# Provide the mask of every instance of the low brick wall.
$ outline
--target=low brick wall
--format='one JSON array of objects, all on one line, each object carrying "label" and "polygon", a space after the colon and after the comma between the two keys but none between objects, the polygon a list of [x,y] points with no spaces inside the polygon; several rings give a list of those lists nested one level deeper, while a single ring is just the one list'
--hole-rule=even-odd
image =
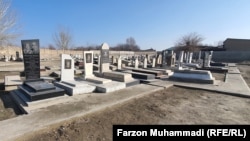
[{"label": "low brick wall", "polygon": [[[52,50],[44,48],[41,48],[40,51],[40,57],[41,59],[48,58],[46,59],[56,58],[60,59],[60,54],[64,53],[65,54],[71,54],[75,56],[76,55],[81,58],[83,57],[83,51],[65,50]],[[149,52],[145,52],[141,51],[142,52],[126,51],[110,51],[109,53],[111,58],[111,56],[117,56],[115,57],[122,56],[128,56],[141,55],[145,55],[147,54],[152,55],[157,53],[154,51]],[[22,51],[21,47],[12,47],[8,46],[10,47],[0,47],[0,58],[3,58],[5,54],[5,56],[16,56],[16,52],[18,51],[20,56],[22,56]],[[94,54],[94,56],[96,56],[100,54],[100,50],[92,50]]]}]

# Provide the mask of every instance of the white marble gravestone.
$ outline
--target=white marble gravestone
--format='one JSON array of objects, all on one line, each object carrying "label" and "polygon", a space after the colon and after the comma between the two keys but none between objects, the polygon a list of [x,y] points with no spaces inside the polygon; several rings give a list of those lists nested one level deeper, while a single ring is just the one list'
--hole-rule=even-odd
[{"label": "white marble gravestone", "polygon": [[91,77],[95,76],[93,74],[93,51],[84,51],[84,77],[85,79]]},{"label": "white marble gravestone", "polygon": [[137,69],[139,64],[138,59],[138,57],[135,58],[135,63],[134,67]]},{"label": "white marble gravestone", "polygon": [[99,72],[101,73],[111,71],[109,68],[110,63],[109,60],[109,45],[107,43],[103,43],[101,46],[100,56],[101,54],[100,63],[100,70]]},{"label": "white marble gravestone", "polygon": [[155,62],[156,62],[155,56],[152,61],[152,68],[156,67],[155,66]]},{"label": "white marble gravestone", "polygon": [[61,54],[61,81],[69,81],[74,80],[74,61],[72,57],[70,55],[66,54]]},{"label": "white marble gravestone", "polygon": [[66,54],[61,54],[61,81],[59,82],[55,82],[55,85],[65,90],[67,94],[73,96],[71,95],[79,94],[90,93],[94,91],[96,87],[94,86],[89,85],[83,82],[77,81],[75,80],[74,75],[74,61],[72,57],[70,55]]},{"label": "white marble gravestone", "polygon": [[203,62],[204,60],[204,67],[210,67],[210,53],[209,52],[205,52],[204,58]]},{"label": "white marble gravestone", "polygon": [[188,63],[192,63],[193,52],[190,52],[189,55]]},{"label": "white marble gravestone", "polygon": [[147,57],[145,57],[143,61],[143,68],[147,68]]},{"label": "white marble gravestone", "polygon": [[122,66],[122,60],[120,56],[117,61],[117,69],[120,70],[121,70]]},{"label": "white marble gravestone", "polygon": [[181,70],[182,69],[182,65],[183,61],[184,51],[182,51],[179,53],[178,64],[178,70]]}]

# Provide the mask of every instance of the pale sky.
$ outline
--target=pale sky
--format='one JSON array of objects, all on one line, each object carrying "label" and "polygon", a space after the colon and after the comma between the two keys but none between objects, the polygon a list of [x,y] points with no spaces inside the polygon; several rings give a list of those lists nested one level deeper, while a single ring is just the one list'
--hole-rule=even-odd
[{"label": "pale sky", "polygon": [[250,0],[12,0],[12,8],[17,12],[18,22],[21,26],[22,36],[18,39],[17,44],[24,39],[39,39],[41,47],[47,46],[54,43],[52,36],[57,30],[59,25],[69,28],[73,37],[73,42],[75,46],[100,45],[105,41],[110,46],[114,46],[118,44],[125,43],[128,37],[133,37],[136,41],[137,45],[142,49],[147,49],[152,48],[158,51],[174,46],[175,42],[182,36],[190,33],[195,32],[205,37],[204,44],[215,45],[219,41],[223,41],[227,38],[239,38],[250,39]]}]

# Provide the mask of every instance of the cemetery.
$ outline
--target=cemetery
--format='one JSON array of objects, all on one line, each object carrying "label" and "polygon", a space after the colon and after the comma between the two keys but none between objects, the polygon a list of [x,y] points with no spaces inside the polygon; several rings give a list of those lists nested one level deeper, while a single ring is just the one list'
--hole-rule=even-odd
[{"label": "cemetery", "polygon": [[[249,72],[243,75],[235,63],[217,62],[213,62],[213,51],[186,52],[182,51],[176,52],[172,50],[166,50],[145,54],[137,54],[129,55],[118,53],[110,52],[108,43],[102,43],[100,51],[83,51],[79,54],[75,55],[64,53],[57,54],[58,59],[54,60],[45,59],[41,54],[40,44],[38,39],[21,40],[22,50],[16,52],[16,57],[12,56],[12,60],[7,61],[4,59],[1,63],[1,73],[8,74],[3,76],[3,91],[9,94],[9,98],[16,107],[18,116],[0,121],[0,127],[5,128],[4,134],[0,134],[0,138],[12,139],[20,136],[17,135],[9,137],[3,136],[12,130],[21,134],[26,134],[34,129],[23,130],[31,126],[24,123],[31,122],[35,126],[44,125],[35,130],[41,129],[47,126],[91,113],[126,103],[140,99],[150,99],[150,95],[160,93],[165,94],[164,91],[168,91],[176,90],[182,93],[193,91],[203,91],[221,96],[222,93],[227,96],[231,96],[249,99],[250,97],[249,81],[244,81],[248,78]],[[10,122],[16,124],[16,129],[11,129]],[[11,66],[12,62],[15,65]],[[74,126],[70,123],[69,126]]]},{"label": "cemetery", "polygon": [[38,1],[0,0],[0,141],[86,141],[159,140],[250,140],[250,48],[249,27],[250,1],[229,1],[225,0],[215,1],[171,1],[163,0],[157,1],[143,0],[71,1],[62,1],[48,0]]}]

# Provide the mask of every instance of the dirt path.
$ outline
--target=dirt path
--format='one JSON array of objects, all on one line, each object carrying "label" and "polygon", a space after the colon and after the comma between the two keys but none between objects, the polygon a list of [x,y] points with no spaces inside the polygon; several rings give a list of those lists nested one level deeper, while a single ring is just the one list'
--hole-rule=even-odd
[{"label": "dirt path", "polygon": [[241,73],[241,74],[248,85],[250,88],[250,63],[246,64],[238,64],[237,66]]},{"label": "dirt path", "polygon": [[112,125],[115,124],[250,124],[250,99],[242,98],[216,93],[208,92],[200,90],[195,90],[173,87],[166,90],[157,92],[139,99],[132,100],[125,104],[107,109],[96,113],[55,125],[50,126],[45,130],[33,133],[29,136],[22,137],[20,140],[35,141],[39,140],[41,141],[54,140],[67,141],[65,140],[78,141],[91,141],[95,140],[99,141],[104,140],[108,141],[112,139]]}]

